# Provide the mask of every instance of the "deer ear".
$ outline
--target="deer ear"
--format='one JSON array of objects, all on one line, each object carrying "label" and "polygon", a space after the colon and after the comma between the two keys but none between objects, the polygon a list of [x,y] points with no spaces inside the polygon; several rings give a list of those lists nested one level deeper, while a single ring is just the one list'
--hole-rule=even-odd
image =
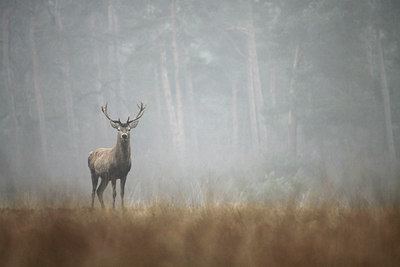
[{"label": "deer ear", "polygon": [[129,125],[129,126],[131,129],[136,127],[139,121],[138,120],[131,122]]},{"label": "deer ear", "polygon": [[118,129],[119,125],[120,124],[112,121],[110,121],[111,126],[116,129]]}]

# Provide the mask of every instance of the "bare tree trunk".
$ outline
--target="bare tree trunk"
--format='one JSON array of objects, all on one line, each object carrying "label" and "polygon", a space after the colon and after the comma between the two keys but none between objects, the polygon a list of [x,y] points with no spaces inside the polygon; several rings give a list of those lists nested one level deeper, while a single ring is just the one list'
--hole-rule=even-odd
[{"label": "bare tree trunk", "polygon": [[300,45],[297,45],[295,50],[294,63],[293,61],[292,75],[290,83],[289,94],[289,103],[288,126],[288,142],[289,150],[292,156],[296,158],[297,152],[297,131],[296,104],[295,81],[295,75],[302,53]]},{"label": "bare tree trunk", "polygon": [[276,127],[274,127],[275,122],[276,118],[276,69],[275,62],[271,62],[270,72],[269,83],[270,108],[272,112],[270,115],[270,120],[271,120],[267,130],[268,134],[267,145],[267,150],[272,151],[274,151],[277,141],[276,142],[277,134]]},{"label": "bare tree trunk", "polygon": [[274,63],[273,63],[271,67],[270,76],[270,89],[271,105],[273,110],[277,109],[276,108],[276,67]]},{"label": "bare tree trunk", "polygon": [[[193,85],[192,74],[190,70],[189,69],[189,53],[187,48],[185,46],[184,50],[185,76],[186,85],[187,89],[186,93],[187,97],[187,110],[189,115],[189,119],[191,123],[195,123],[197,120],[197,112],[196,105],[194,97],[194,90]],[[198,154],[199,150],[198,139],[197,131],[195,125],[192,125],[187,128],[191,129],[191,138],[190,143],[192,147],[192,153],[195,157],[196,158]]]},{"label": "bare tree trunk", "polygon": [[[99,106],[104,105],[104,99],[102,91],[102,71],[100,61],[100,53],[99,48],[94,37],[92,37],[91,40],[91,45],[93,53],[93,64],[92,64],[95,68],[95,82],[94,80],[96,95],[97,93],[97,103]],[[96,23],[96,19],[94,15],[91,15],[90,20],[90,24],[91,32],[94,34],[96,31],[95,25]]]},{"label": "bare tree trunk", "polygon": [[368,66],[368,69],[370,77],[372,78],[376,75],[374,74],[373,61],[373,39],[374,34],[373,31],[374,31],[373,27],[369,25],[367,28],[367,30],[366,34],[367,34],[365,46],[366,50],[366,54]]},{"label": "bare tree trunk", "polygon": [[[99,46],[97,42],[97,38],[95,38],[98,31],[96,27],[97,23],[95,15],[91,14],[89,19],[90,27],[91,32],[93,36],[91,36],[90,41],[90,45],[92,48],[92,62],[91,66],[93,66],[94,76],[93,84],[96,95],[97,106],[99,107],[105,104],[104,96],[102,88],[103,80],[103,74],[104,70],[102,69],[102,65],[100,61],[100,55],[101,55]],[[101,124],[95,124],[95,126],[89,128],[94,136],[97,133],[102,133],[104,128]],[[109,138],[111,137],[109,131],[105,131],[104,135]],[[101,116],[99,112],[99,116]]]},{"label": "bare tree trunk", "polygon": [[[367,66],[370,80],[369,84],[372,87],[368,88],[373,96],[373,114],[375,123],[371,125],[371,134],[372,136],[371,141],[369,144],[369,153],[371,153],[375,162],[380,165],[382,163],[381,158],[382,160],[383,155],[387,155],[387,152],[385,139],[385,122],[383,118],[384,110],[382,98],[381,89],[378,82],[376,70],[374,68],[376,65],[376,60],[374,52],[376,48],[377,39],[375,31],[377,31],[370,20],[370,22],[366,29],[365,47]],[[374,13],[374,7],[372,6],[373,12],[370,13]]]},{"label": "bare tree trunk", "polygon": [[366,57],[368,66],[368,70],[371,81],[372,86],[371,90],[374,96],[374,108],[377,114],[378,112],[379,114],[379,104],[380,92],[378,91],[378,87],[376,83],[375,84],[376,78],[376,74],[374,70],[374,52],[373,54],[374,48],[374,42],[376,42],[377,41],[374,27],[372,25],[368,25],[366,31],[366,42],[365,40]]},{"label": "bare tree trunk", "polygon": [[251,141],[251,145],[253,150],[258,150],[259,148],[259,139],[258,134],[257,117],[255,97],[254,87],[253,72],[253,61],[251,43],[249,36],[248,35],[247,42],[248,53],[247,72],[247,87],[248,93],[249,111],[250,123]]},{"label": "bare tree trunk", "polygon": [[[21,163],[21,157],[20,148],[18,142],[20,138],[20,132],[16,114],[14,91],[11,87],[12,82],[11,71],[9,60],[9,12],[7,7],[3,10],[2,19],[2,40],[3,68],[4,68],[3,72],[5,75],[5,88],[7,95],[8,99],[8,103],[10,112],[12,136],[12,146],[14,149],[12,157],[13,164],[12,169],[15,175],[19,175],[18,171]],[[9,184],[13,190],[15,186],[13,178],[9,180]]]},{"label": "bare tree trunk", "polygon": [[114,51],[115,51],[114,46],[114,34],[113,36],[114,31],[113,22],[114,24],[113,11],[113,0],[108,0],[107,3],[107,22],[108,20],[107,28],[107,32],[109,36],[112,40],[107,40],[108,48],[108,73],[110,76],[108,77],[109,81],[115,81],[116,79],[114,62],[115,58]]},{"label": "bare tree trunk", "polygon": [[67,122],[69,134],[69,141],[72,147],[74,158],[78,155],[78,145],[76,141],[75,131],[76,125],[73,106],[73,95],[70,82],[70,66],[66,43],[60,11],[60,0],[56,0],[55,3],[54,14],[57,27],[58,28],[61,47],[62,57],[61,69],[63,78],[63,90],[65,94],[65,102],[67,117]]},{"label": "bare tree trunk", "polygon": [[[155,83],[154,86],[156,102],[157,118],[157,126],[158,124],[157,131],[157,138],[158,146],[160,147],[164,147],[164,135],[163,133],[166,125],[163,123],[164,121],[161,110],[161,102],[159,74],[156,67],[155,69],[154,67],[154,79]],[[160,159],[166,155],[159,155]]]},{"label": "bare tree trunk", "polygon": [[[118,86],[122,96],[124,100],[125,98],[126,100],[125,93],[125,81],[126,81],[125,77],[125,73],[123,65],[121,61],[121,57],[120,50],[121,52],[120,45],[120,39],[119,37],[120,33],[119,24],[119,20],[117,14],[113,8],[113,27],[114,37],[113,42],[114,40],[114,52],[115,56],[116,68],[118,80]],[[129,113],[129,110],[126,111]]]},{"label": "bare tree trunk", "polygon": [[237,150],[239,141],[238,132],[238,122],[237,103],[237,98],[238,92],[237,83],[237,79],[235,76],[232,81],[232,107],[231,111],[232,117],[232,127],[233,125],[232,132],[232,144],[235,151]]},{"label": "bare tree trunk", "polygon": [[[154,84],[155,89],[155,93],[157,108],[157,116],[160,122],[162,121],[161,103],[160,89],[159,76],[157,69],[156,67],[154,70],[154,74],[155,86]],[[159,123],[160,125],[162,124],[160,123]]]},{"label": "bare tree trunk", "polygon": [[161,51],[161,79],[162,87],[164,95],[166,101],[168,117],[171,131],[172,135],[172,141],[175,148],[177,148],[178,142],[179,144],[178,137],[178,132],[175,108],[173,101],[171,92],[169,79],[166,64],[166,55],[165,51]]},{"label": "bare tree trunk", "polygon": [[47,162],[47,146],[46,125],[45,116],[43,102],[42,94],[39,82],[39,69],[37,51],[35,39],[35,29],[36,19],[39,6],[40,4],[36,3],[31,15],[29,27],[29,41],[31,53],[32,67],[33,82],[34,90],[34,94],[36,102],[37,114],[39,123],[39,127],[40,143],[44,162]]},{"label": "bare tree trunk", "polygon": [[[107,31],[111,38],[108,45],[108,72],[109,76],[108,78],[110,83],[115,85],[114,91],[119,101],[123,103],[123,107],[126,108],[125,104],[125,100],[126,100],[124,91],[121,85],[121,76],[120,59],[118,49],[118,19],[116,14],[114,4],[115,6],[115,0],[108,0],[107,15],[108,22]],[[125,111],[128,112],[128,110]]]},{"label": "bare tree trunk", "polygon": [[326,162],[325,149],[323,136],[319,136],[317,139],[317,142],[319,154],[319,167],[318,165],[320,179],[325,182],[328,177],[327,174]]},{"label": "bare tree trunk", "polygon": [[179,151],[182,155],[182,158],[184,158],[185,152],[185,139],[184,124],[183,113],[182,96],[180,84],[180,69],[179,54],[177,44],[176,16],[175,11],[176,7],[175,4],[176,4],[175,0],[172,0],[171,5],[171,19],[172,41],[172,45],[174,65],[174,78],[175,82],[176,104],[176,109],[177,121],[178,133]]},{"label": "bare tree trunk", "polygon": [[259,68],[258,58],[256,46],[254,25],[252,9],[250,5],[250,9],[248,21],[248,29],[249,47],[250,45],[249,51],[250,57],[251,62],[250,63],[252,68],[253,82],[255,97],[257,117],[258,132],[259,140],[260,145],[265,145],[267,138],[267,132],[265,124],[264,113],[263,115],[264,109],[264,100],[262,90]]},{"label": "bare tree trunk", "polygon": [[387,79],[384,60],[384,54],[383,49],[381,43],[381,29],[376,32],[377,43],[378,55],[380,74],[381,82],[381,90],[384,108],[384,114],[385,124],[386,136],[387,148],[389,153],[389,157],[391,162],[391,167],[393,167],[397,160],[396,153],[394,145],[392,125],[391,115],[391,111],[390,94],[388,88]]}]

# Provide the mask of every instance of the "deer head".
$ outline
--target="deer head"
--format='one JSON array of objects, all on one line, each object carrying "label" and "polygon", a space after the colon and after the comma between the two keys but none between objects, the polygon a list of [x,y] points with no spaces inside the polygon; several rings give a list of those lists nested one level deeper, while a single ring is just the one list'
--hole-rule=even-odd
[{"label": "deer head", "polygon": [[130,130],[136,127],[139,121],[139,120],[142,116],[146,107],[142,103],[139,105],[137,105],[139,109],[138,113],[134,119],[130,120],[129,116],[127,120],[125,123],[124,123],[120,121],[119,117],[118,120],[114,120],[108,115],[107,110],[107,103],[106,105],[101,107],[102,111],[106,117],[110,122],[111,126],[116,129],[117,129],[118,133],[118,139],[124,142],[128,141],[130,137]]}]

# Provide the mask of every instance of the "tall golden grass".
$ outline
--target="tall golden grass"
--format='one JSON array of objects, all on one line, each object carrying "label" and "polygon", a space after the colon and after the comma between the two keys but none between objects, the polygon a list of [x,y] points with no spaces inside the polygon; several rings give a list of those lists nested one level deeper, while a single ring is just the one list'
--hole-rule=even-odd
[{"label": "tall golden grass", "polygon": [[400,264],[400,209],[396,207],[339,207],[335,205],[323,205],[302,207],[288,204],[283,206],[241,205],[178,206],[158,203],[153,205],[132,207],[125,210],[91,210],[84,208],[17,208],[1,208],[0,213],[0,265],[5,266],[358,266],[395,266]]}]

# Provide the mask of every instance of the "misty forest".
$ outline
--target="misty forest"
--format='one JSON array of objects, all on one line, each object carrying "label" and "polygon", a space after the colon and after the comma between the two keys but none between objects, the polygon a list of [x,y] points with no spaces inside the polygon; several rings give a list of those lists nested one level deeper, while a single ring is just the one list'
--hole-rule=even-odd
[{"label": "misty forest", "polygon": [[[0,265],[9,266],[355,266],[396,266],[400,261],[400,2],[393,0],[153,0],[83,0],[1,0],[0,73]],[[100,195],[92,194],[92,179],[114,160],[123,163],[112,169],[112,175],[127,175],[124,202],[121,197],[125,180],[112,181],[104,191],[104,204]],[[120,143],[123,138],[129,140],[120,155],[131,155],[131,165],[117,157],[102,157],[104,150]],[[112,207],[115,186],[117,191],[116,206]],[[99,188],[106,184],[102,176]],[[102,165],[95,163],[100,157]]]},{"label": "misty forest", "polygon": [[169,1],[66,1],[18,1],[1,2],[1,72],[0,141],[1,197],[9,199],[22,193],[71,191],[75,194],[89,194],[91,185],[87,159],[89,152],[101,147],[111,147],[116,143],[117,131],[112,128],[99,107],[107,103],[110,116],[124,121],[138,112],[137,104],[144,103],[147,107],[138,127],[131,131],[132,169],[127,180],[127,194],[131,203],[162,199],[184,204],[199,204],[209,202],[283,201],[294,198],[298,201],[307,201],[311,198],[334,198],[349,204],[355,195],[368,202],[395,201],[399,196],[397,151],[400,147],[400,5],[395,1]]}]

